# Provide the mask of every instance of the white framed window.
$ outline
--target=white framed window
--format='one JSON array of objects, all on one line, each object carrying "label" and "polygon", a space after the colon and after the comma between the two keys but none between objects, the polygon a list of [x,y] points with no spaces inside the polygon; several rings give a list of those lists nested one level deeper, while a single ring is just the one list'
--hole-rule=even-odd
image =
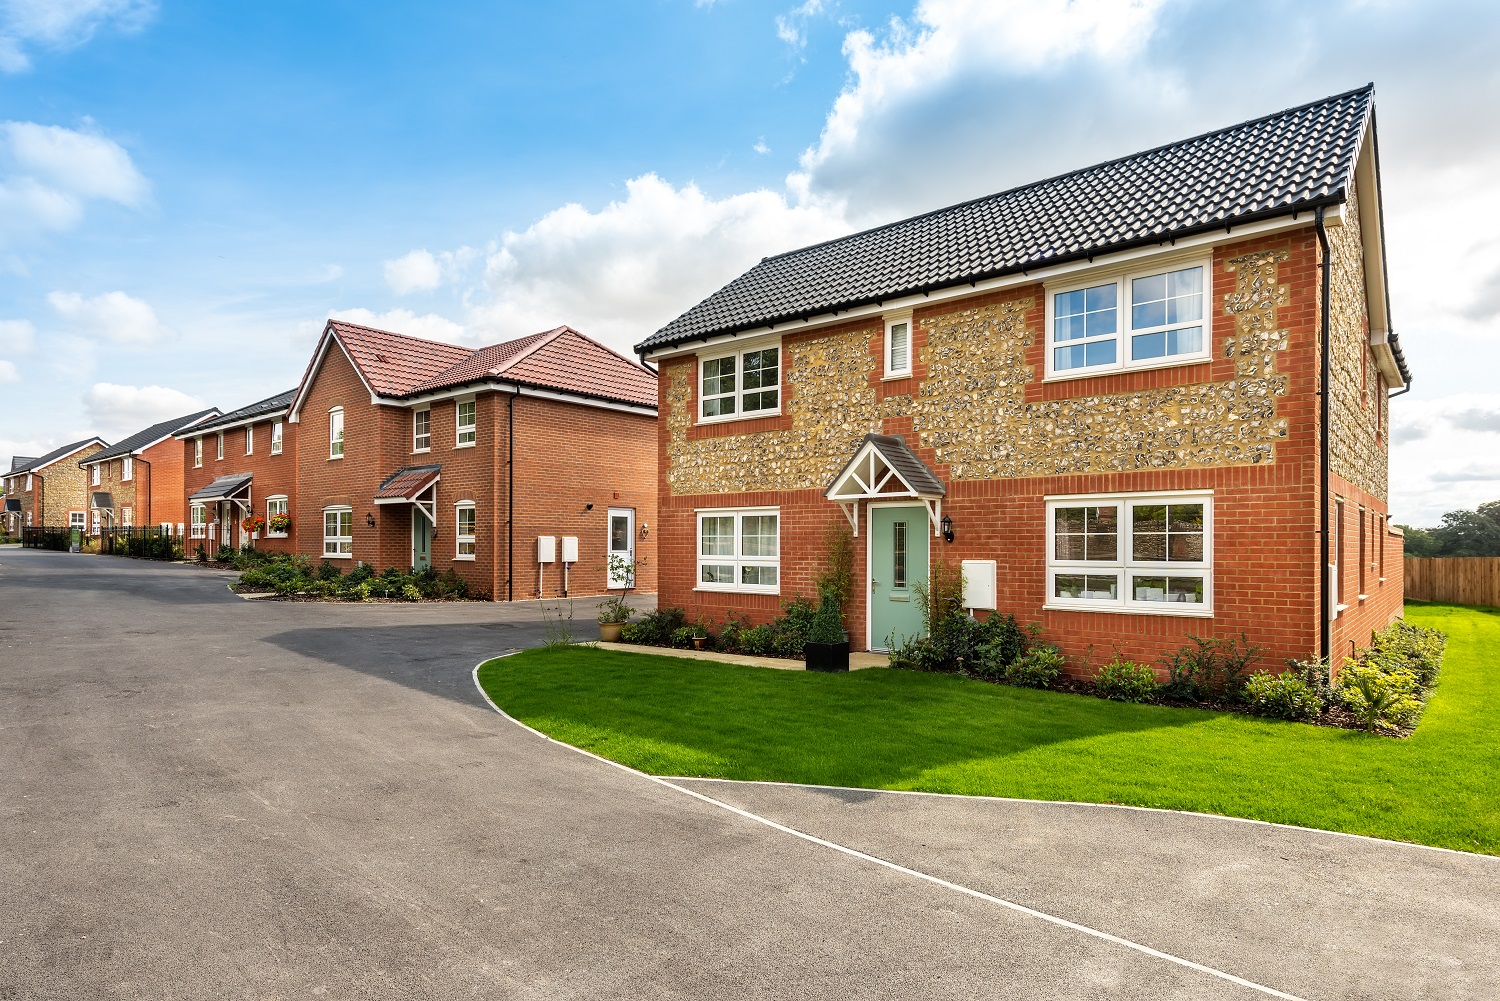
[{"label": "white framed window", "polygon": [[333,407],[329,413],[329,432],[330,436],[329,459],[342,459],[345,453],[344,422],[344,412],[342,407]]},{"label": "white framed window", "polygon": [[324,527],[323,556],[335,558],[352,558],[353,548],[353,513],[350,507],[332,507],[324,509]]},{"label": "white framed window", "polygon": [[885,324],[884,353],[884,373],[887,379],[912,375],[912,325],[911,318],[909,314],[887,316]]},{"label": "white framed window", "polygon": [[190,513],[190,538],[199,539],[207,538],[207,509],[203,504],[191,504]]},{"label": "white framed window", "polygon": [[1047,607],[1205,616],[1213,614],[1212,560],[1213,502],[1212,493],[1189,492],[1161,494],[1093,495],[1047,499]]},{"label": "white framed window", "polygon": [[282,454],[284,439],[284,426],[282,421],[274,421],[271,426],[270,455],[277,455]]},{"label": "white framed window", "polygon": [[203,461],[203,440],[201,436],[194,439],[194,468],[201,468]]},{"label": "white framed window", "polygon": [[474,560],[476,553],[476,507],[473,501],[459,501],[456,506],[456,560]]},{"label": "white framed window", "polygon": [[96,509],[93,511],[92,526],[92,534],[96,536],[100,535],[102,531],[102,512]]},{"label": "white framed window", "polygon": [[221,460],[224,458],[225,446],[225,435],[221,432],[216,435],[216,460]]},{"label": "white framed window", "polygon": [[133,457],[129,456],[125,456],[122,460],[122,472],[121,477],[122,481],[127,481],[133,479]]},{"label": "white framed window", "polygon": [[1064,378],[1201,361],[1210,358],[1211,336],[1210,296],[1211,266],[1207,260],[1169,267],[1138,271],[1086,284],[1047,289],[1046,328],[1048,334],[1046,368],[1047,378]]},{"label": "white framed window", "polygon": [[779,593],[779,508],[740,510],[710,510],[697,512],[697,590]]},{"label": "white framed window", "polygon": [[91,466],[91,485],[95,486],[99,486],[101,482],[101,464],[95,464]]},{"label": "white framed window", "polygon": [[266,498],[267,538],[287,538],[287,533],[283,531],[274,531],[269,528],[272,517],[287,515],[289,510],[287,496],[278,495]]},{"label": "white framed window", "polygon": [[476,444],[477,436],[477,403],[472,399],[458,401],[456,405],[456,447],[469,447]]},{"label": "white framed window", "polygon": [[69,528],[81,531],[87,527],[87,514],[83,511],[69,511]]},{"label": "white framed window", "polygon": [[26,475],[25,490],[30,493],[33,489],[33,474],[29,473]]},{"label": "white framed window", "polygon": [[700,419],[705,421],[779,413],[780,409],[780,347],[775,344],[702,359],[700,363]]},{"label": "white framed window", "polygon": [[246,425],[245,432],[246,437],[245,450],[245,455],[252,455],[254,450],[254,442],[253,425]]},{"label": "white framed window", "polygon": [[413,452],[424,452],[429,451],[431,446],[430,421],[430,409],[421,409],[413,412]]},{"label": "white framed window", "polygon": [[121,507],[120,520],[121,528],[130,528],[134,527],[133,518],[133,506],[126,505]]}]

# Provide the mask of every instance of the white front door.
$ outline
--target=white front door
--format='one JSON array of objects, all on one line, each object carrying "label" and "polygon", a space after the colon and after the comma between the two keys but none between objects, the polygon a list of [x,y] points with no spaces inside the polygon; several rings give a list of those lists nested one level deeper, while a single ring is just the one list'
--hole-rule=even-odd
[{"label": "white front door", "polygon": [[622,561],[628,564],[634,562],[635,514],[634,509],[609,509],[609,520],[608,552],[611,566],[608,579],[608,588],[624,588],[634,586],[633,574],[616,572],[614,565]]}]

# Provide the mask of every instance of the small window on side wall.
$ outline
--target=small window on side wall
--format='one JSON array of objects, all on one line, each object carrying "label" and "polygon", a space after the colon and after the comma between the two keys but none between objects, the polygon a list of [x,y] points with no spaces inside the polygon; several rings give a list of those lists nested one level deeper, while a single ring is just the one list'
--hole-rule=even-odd
[{"label": "small window on side wall", "polygon": [[909,376],[912,372],[911,329],[911,320],[909,316],[888,318],[885,327],[885,377]]},{"label": "small window on side wall", "polygon": [[431,446],[430,423],[430,410],[424,409],[413,412],[413,451],[418,452],[429,451]]},{"label": "small window on side wall", "polygon": [[467,447],[475,445],[477,440],[477,405],[474,400],[458,401],[456,409],[456,420],[457,434],[456,447]]},{"label": "small window on side wall", "polygon": [[283,453],[284,431],[283,422],[277,421],[272,424],[271,431],[270,454],[275,456]]},{"label": "small window on side wall", "polygon": [[476,553],[476,508],[474,502],[464,501],[456,505],[456,560],[474,560]]},{"label": "small window on side wall", "polygon": [[330,410],[329,417],[330,438],[329,459],[341,459],[345,453],[344,413],[342,407],[336,407]]},{"label": "small window on side wall", "polygon": [[203,462],[203,439],[200,437],[196,437],[193,442],[194,454],[194,467],[197,468],[201,467]]}]

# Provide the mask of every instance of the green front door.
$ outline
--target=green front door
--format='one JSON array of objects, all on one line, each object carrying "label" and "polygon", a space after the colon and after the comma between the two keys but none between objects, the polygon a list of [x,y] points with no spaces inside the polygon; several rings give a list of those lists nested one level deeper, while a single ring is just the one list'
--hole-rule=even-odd
[{"label": "green front door", "polygon": [[412,564],[414,569],[427,569],[431,563],[431,549],[432,527],[428,517],[414,504],[411,511],[412,519]]},{"label": "green front door", "polygon": [[915,588],[928,580],[929,552],[929,522],[925,506],[870,507],[871,582],[869,619],[871,626],[870,645],[872,649],[887,650],[907,639],[923,635],[925,627]]}]

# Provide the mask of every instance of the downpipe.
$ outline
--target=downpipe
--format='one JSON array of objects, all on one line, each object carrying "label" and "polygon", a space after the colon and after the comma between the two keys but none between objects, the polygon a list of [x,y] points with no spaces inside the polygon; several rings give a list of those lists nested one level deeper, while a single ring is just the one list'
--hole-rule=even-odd
[{"label": "downpipe", "polygon": [[1320,358],[1319,411],[1320,416],[1319,439],[1319,463],[1320,609],[1320,657],[1331,664],[1332,640],[1332,579],[1330,567],[1330,460],[1329,453],[1330,431],[1331,333],[1331,250],[1325,224],[1325,207],[1320,205],[1316,208],[1315,227],[1321,251]]}]

